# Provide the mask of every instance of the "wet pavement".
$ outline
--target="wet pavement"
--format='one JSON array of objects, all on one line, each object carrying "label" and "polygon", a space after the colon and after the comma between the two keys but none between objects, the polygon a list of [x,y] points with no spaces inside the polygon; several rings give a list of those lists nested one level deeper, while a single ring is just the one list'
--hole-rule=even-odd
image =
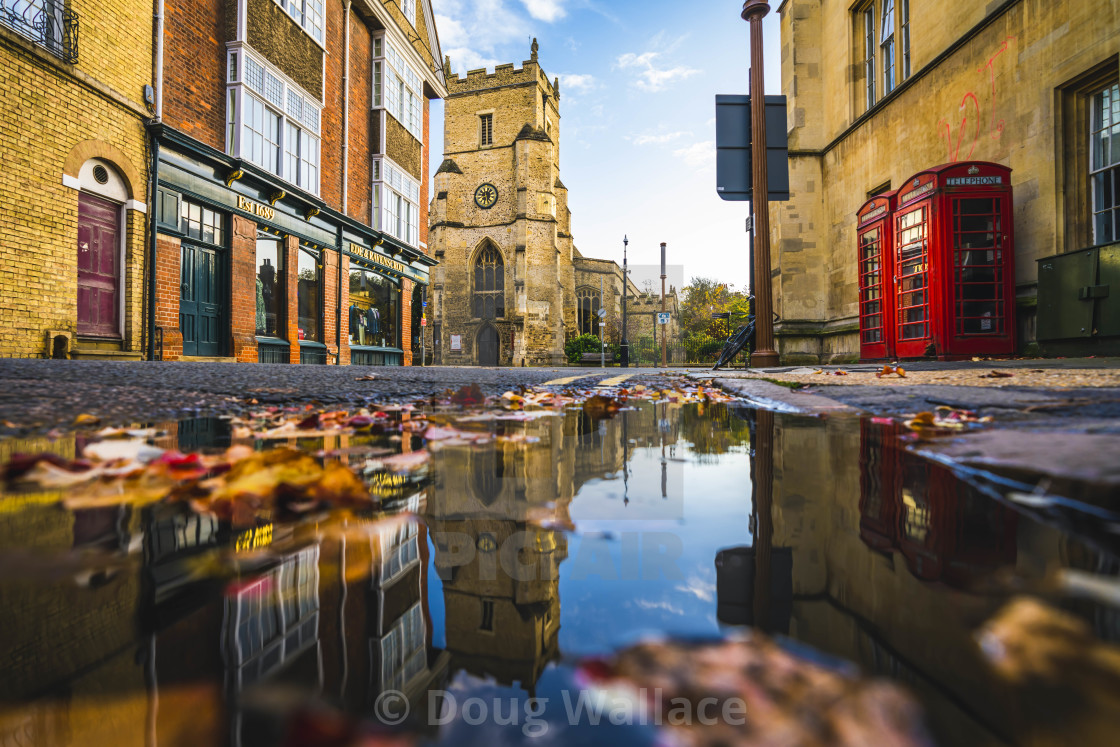
[{"label": "wet pavement", "polygon": [[[605,377],[596,371],[532,371],[536,383],[559,382],[486,401],[525,372],[438,370],[414,373],[373,398],[353,370],[318,380],[302,370],[282,386],[295,401],[328,400],[318,389],[330,382],[339,401],[409,401],[398,393],[424,390],[419,409],[373,408],[364,413],[251,405],[235,386],[268,380],[249,366],[218,366],[235,378],[191,385],[215,412],[224,406],[237,418],[137,419],[133,433],[84,429],[0,440],[8,481],[0,500],[0,744],[668,744],[869,744],[897,729],[910,744],[1110,744],[1120,721],[1120,519],[1109,508],[1022,494],[1022,485],[958,471],[914,452],[929,447],[900,421],[837,411],[825,417],[755,410],[644,372],[591,393],[577,388]],[[645,689],[727,696],[728,676],[702,661],[737,661],[744,650],[754,657],[737,672],[742,721],[664,724]],[[103,385],[118,394],[156,386],[146,370],[99,382],[107,370],[88,366],[57,391]],[[173,375],[138,402],[119,401],[103,413],[137,413],[175,390]],[[99,480],[73,482],[74,458],[86,455]],[[87,399],[55,411],[57,427],[92,407]],[[469,382],[482,384],[451,399],[431,395]],[[135,460],[129,478],[113,472],[113,457]],[[29,466],[15,455],[46,452],[57,458]],[[26,381],[27,369],[5,363],[5,379]],[[602,710],[602,695],[632,693]]]}]

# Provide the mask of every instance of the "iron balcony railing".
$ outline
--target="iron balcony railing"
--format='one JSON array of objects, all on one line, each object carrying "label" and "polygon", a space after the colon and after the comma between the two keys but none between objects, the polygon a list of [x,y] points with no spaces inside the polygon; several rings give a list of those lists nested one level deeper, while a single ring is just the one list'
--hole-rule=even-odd
[{"label": "iron balcony railing", "polygon": [[78,14],[66,8],[66,0],[0,0],[0,23],[33,42],[40,45],[69,64],[76,64],[78,60],[78,41],[79,21]]}]

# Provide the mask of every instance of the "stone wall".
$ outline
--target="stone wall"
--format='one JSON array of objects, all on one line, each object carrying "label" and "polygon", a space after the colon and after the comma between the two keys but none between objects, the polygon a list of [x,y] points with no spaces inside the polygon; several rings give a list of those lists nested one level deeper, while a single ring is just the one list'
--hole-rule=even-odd
[{"label": "stone wall", "polygon": [[855,213],[875,188],[886,185],[895,190],[915,172],[946,162],[973,160],[995,161],[1013,169],[1016,281],[1018,285],[1021,345],[1029,341],[1039,258],[1079,247],[1067,243],[1068,224],[1087,224],[1085,206],[1068,199],[1065,180],[1087,169],[1084,151],[1061,159],[1073,131],[1088,124],[1064,122],[1060,102],[1073,95],[1080,76],[1102,67],[1117,78],[1120,36],[1114,32],[1120,22],[1115,5],[1083,0],[1055,3],[1038,0],[1012,0],[1003,3],[947,5],[926,0],[911,0],[912,76],[867,113],[860,65],[834,64],[840,60],[856,61],[854,20],[846,5],[824,5],[814,0],[787,0],[782,7],[782,91],[788,95],[791,202],[771,204],[775,305],[784,322],[777,326],[780,350],[786,359],[828,360],[858,357]]}]

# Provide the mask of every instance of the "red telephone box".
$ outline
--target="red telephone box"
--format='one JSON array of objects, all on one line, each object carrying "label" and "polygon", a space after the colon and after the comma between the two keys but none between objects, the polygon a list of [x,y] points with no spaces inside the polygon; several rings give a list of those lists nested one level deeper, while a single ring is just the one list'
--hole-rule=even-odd
[{"label": "red telephone box", "polygon": [[866,202],[857,213],[857,236],[859,257],[860,341],[861,360],[891,358],[895,357],[895,320],[892,288],[894,272],[893,251],[893,227],[892,214],[895,207],[896,191],[890,191],[879,195]]},{"label": "red telephone box", "polygon": [[940,165],[912,176],[898,192],[893,221],[894,268],[895,354],[900,358],[933,357],[944,360],[965,358],[975,355],[1003,355],[1015,353],[1014,251],[1010,168],[982,161]]}]

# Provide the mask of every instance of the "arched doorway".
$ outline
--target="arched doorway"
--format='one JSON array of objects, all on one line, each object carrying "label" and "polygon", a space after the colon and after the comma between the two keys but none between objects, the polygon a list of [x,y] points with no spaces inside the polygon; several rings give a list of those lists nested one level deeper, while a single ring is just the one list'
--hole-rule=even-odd
[{"label": "arched doorway", "polygon": [[486,325],[479,331],[477,339],[477,351],[478,355],[477,360],[479,366],[484,366],[495,367],[499,365],[499,349],[500,337],[496,328],[491,325]]},{"label": "arched doorway", "polygon": [[106,338],[121,337],[122,275],[124,238],[122,206],[129,198],[129,188],[112,163],[96,158],[85,161],[79,172],[77,267],[77,331],[79,335]]}]

